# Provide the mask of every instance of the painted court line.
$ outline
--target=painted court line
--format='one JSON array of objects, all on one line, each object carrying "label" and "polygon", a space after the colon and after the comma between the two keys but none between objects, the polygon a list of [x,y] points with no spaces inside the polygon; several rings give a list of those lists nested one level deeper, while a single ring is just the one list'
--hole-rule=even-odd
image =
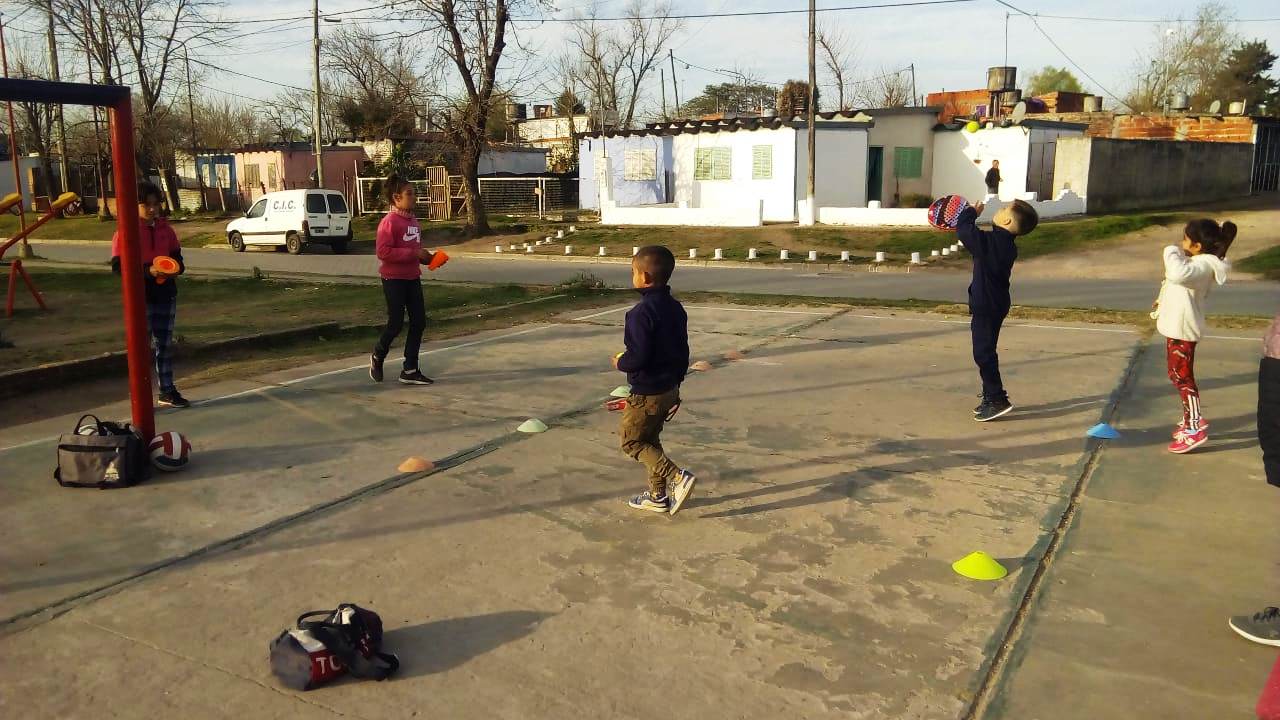
[{"label": "painted court line", "polygon": [[768,314],[781,314],[815,316],[823,316],[832,315],[836,310],[828,312],[782,310],[747,308],[715,307],[709,306],[686,305],[685,308],[703,310],[710,310],[728,312],[738,312]]},{"label": "painted court line", "polygon": [[[265,393],[275,389],[286,387],[321,378],[365,368],[367,364],[363,364],[315,374],[293,379],[276,384],[266,385],[230,394],[202,400],[192,403],[193,407],[199,407],[241,397]],[[492,342],[521,336],[558,326],[558,324],[551,324],[459,344],[430,350],[420,353],[420,356],[453,351]],[[1,453],[55,440],[60,436],[56,435],[36,439],[10,446],[0,447]]]}]

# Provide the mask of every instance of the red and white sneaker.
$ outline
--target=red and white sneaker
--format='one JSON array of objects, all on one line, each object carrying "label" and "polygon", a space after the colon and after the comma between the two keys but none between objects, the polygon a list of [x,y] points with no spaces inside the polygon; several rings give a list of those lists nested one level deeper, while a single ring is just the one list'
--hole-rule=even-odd
[{"label": "red and white sneaker", "polygon": [[[1186,426],[1185,420],[1180,420],[1172,434],[1174,439],[1185,432]],[[1209,422],[1207,419],[1201,418],[1200,425],[1200,430],[1206,430],[1209,426]]]},{"label": "red and white sneaker", "polygon": [[1185,454],[1204,444],[1208,439],[1207,433],[1202,427],[1198,432],[1192,433],[1184,432],[1176,436],[1173,441],[1168,447],[1169,451],[1176,454]]}]

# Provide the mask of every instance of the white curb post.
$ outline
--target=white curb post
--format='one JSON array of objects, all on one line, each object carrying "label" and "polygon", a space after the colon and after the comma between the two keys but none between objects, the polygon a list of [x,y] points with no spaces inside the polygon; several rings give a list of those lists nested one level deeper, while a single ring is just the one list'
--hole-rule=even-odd
[{"label": "white curb post", "polygon": [[714,255],[713,259],[718,260],[723,260],[724,258],[723,254],[723,250],[719,248],[714,250]]},{"label": "white curb post", "polygon": [[502,246],[500,245],[496,245],[494,249],[495,253],[501,253],[502,251]]},{"label": "white curb post", "polygon": [[690,248],[688,252],[689,252],[689,259],[697,259],[697,248]]},{"label": "white curb post", "polygon": [[886,262],[886,251],[877,251],[875,255],[875,263],[882,263]]},{"label": "white curb post", "polygon": [[605,246],[599,246],[598,255],[602,257],[607,255],[607,250]]},{"label": "white curb post", "polygon": [[784,249],[780,251],[780,260],[789,260],[789,250]]},{"label": "white curb post", "polygon": [[568,245],[564,245],[564,254],[567,255],[571,255],[572,253],[572,246]]},{"label": "white curb post", "polygon": [[758,250],[755,248],[749,248],[748,253],[748,260],[754,260],[758,259]]},{"label": "white curb post", "polygon": [[841,251],[840,262],[850,262],[851,258],[851,252],[846,250],[847,251]]},{"label": "white curb post", "polygon": [[569,228],[569,232],[572,233],[576,233],[576,226],[570,224]]},{"label": "white curb post", "polygon": [[952,253],[951,252],[950,248],[943,248],[941,252],[942,256],[948,256]]},{"label": "white curb post", "polygon": [[921,256],[921,252],[911,252],[911,264],[922,264]]},{"label": "white curb post", "polygon": [[931,257],[939,257],[941,254],[939,250],[935,250],[931,251]]},{"label": "white curb post", "polygon": [[534,247],[529,245],[526,245],[526,253],[529,254],[534,253]]},{"label": "white curb post", "polygon": [[556,239],[563,239],[565,234],[563,230],[558,230],[556,234]]},{"label": "white curb post", "polygon": [[808,261],[818,261],[818,255],[817,251],[809,251],[808,256]]}]

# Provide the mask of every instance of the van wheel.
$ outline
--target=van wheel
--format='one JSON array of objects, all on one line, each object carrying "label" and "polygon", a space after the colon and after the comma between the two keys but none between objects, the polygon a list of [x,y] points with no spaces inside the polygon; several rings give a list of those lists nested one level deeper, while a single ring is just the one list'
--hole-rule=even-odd
[{"label": "van wheel", "polygon": [[285,247],[288,253],[294,255],[301,254],[304,248],[304,244],[300,235],[296,232],[290,232],[286,237]]},{"label": "van wheel", "polygon": [[346,240],[339,240],[331,243],[331,249],[334,254],[346,254],[349,249],[348,244]]},{"label": "van wheel", "polygon": [[237,232],[232,232],[229,236],[228,241],[231,249],[237,252],[244,252],[246,248],[241,233]]}]

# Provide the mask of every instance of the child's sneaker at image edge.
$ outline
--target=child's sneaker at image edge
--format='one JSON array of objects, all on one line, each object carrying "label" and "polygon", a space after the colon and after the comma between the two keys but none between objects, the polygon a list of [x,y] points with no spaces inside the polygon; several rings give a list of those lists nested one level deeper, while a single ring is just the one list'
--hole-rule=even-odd
[{"label": "child's sneaker at image edge", "polygon": [[1257,643],[1280,647],[1280,608],[1268,607],[1262,611],[1251,616],[1233,616],[1229,621],[1230,628],[1243,637]]},{"label": "child's sneaker at image edge", "polygon": [[[1180,420],[1173,432],[1172,436],[1175,440],[1180,435],[1184,433],[1186,429],[1186,425],[1185,420]],[[1210,422],[1202,417],[1199,426],[1201,430],[1207,431]]]},{"label": "child's sneaker at image edge", "polygon": [[655,499],[651,496],[649,492],[645,491],[632,498],[628,503],[629,506],[635,509],[658,513],[667,513],[669,510],[669,499],[665,496]]}]

